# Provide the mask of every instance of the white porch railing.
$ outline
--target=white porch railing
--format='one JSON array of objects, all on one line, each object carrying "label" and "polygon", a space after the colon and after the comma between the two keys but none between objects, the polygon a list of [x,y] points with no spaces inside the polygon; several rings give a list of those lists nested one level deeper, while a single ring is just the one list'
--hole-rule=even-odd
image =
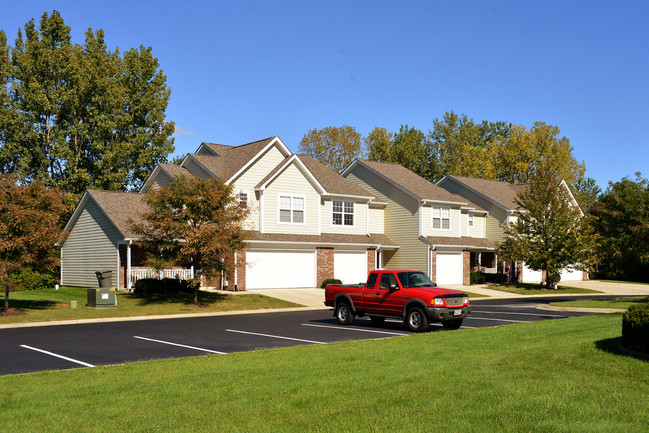
[{"label": "white porch railing", "polygon": [[193,279],[195,274],[193,269],[164,269],[161,271],[157,271],[154,269],[132,269],[129,276],[131,287],[138,279],[152,278],[156,279],[171,278],[176,278],[182,280],[188,280]]}]

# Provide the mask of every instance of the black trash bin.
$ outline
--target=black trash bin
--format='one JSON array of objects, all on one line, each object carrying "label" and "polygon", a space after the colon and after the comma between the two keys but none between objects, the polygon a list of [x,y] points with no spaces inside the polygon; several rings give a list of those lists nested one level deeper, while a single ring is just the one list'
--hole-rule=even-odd
[{"label": "black trash bin", "polygon": [[108,288],[112,287],[112,273],[111,269],[106,271],[96,271],[96,275],[98,280],[99,287],[102,288]]}]

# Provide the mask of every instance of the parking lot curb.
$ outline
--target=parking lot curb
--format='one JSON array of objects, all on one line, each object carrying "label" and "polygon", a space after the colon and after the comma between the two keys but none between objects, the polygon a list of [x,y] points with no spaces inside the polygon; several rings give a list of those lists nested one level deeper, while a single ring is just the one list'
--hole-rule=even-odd
[{"label": "parking lot curb", "polygon": [[537,305],[536,307],[537,309],[553,311],[575,312],[594,313],[622,313],[626,311],[625,309],[598,308],[571,307],[562,307],[546,305]]},{"label": "parking lot curb", "polygon": [[218,312],[198,313],[163,315],[139,316],[114,317],[108,318],[86,319],[64,320],[59,321],[33,322],[6,324],[0,325],[0,329],[39,327],[84,324],[119,322],[155,320],[181,319],[186,318],[237,315],[244,315],[287,312],[317,310],[325,310],[330,308],[324,306],[322,307],[297,307],[274,309],[238,310]]}]

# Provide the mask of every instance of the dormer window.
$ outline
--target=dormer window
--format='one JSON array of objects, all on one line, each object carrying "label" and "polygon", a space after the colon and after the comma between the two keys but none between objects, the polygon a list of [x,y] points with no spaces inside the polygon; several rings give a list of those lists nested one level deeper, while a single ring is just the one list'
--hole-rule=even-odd
[{"label": "dormer window", "polygon": [[345,201],[341,201],[333,200],[332,203],[332,224],[338,226],[354,226],[354,202]]},{"label": "dormer window", "polygon": [[450,207],[434,206],[432,208],[432,228],[435,229],[446,230],[450,230]]}]

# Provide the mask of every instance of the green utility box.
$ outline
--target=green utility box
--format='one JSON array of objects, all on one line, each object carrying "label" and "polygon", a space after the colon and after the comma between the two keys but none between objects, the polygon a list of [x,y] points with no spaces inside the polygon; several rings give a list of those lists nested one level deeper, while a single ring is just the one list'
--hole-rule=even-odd
[{"label": "green utility box", "polygon": [[116,289],[100,288],[92,288],[87,290],[87,307],[96,308],[111,308],[116,306]]}]

